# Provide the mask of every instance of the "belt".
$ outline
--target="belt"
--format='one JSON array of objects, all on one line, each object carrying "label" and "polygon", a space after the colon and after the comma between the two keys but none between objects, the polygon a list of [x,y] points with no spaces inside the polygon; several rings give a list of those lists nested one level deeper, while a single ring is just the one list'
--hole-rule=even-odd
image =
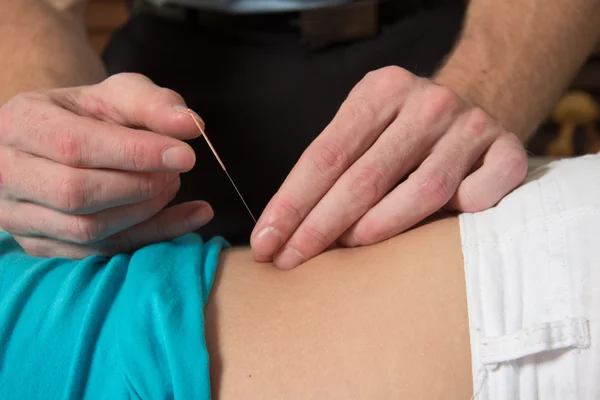
[{"label": "belt", "polygon": [[292,34],[297,36],[300,42],[312,49],[318,49],[341,43],[368,38],[378,34],[381,27],[395,22],[421,10],[443,5],[460,3],[463,1],[451,0],[358,0],[343,5],[291,12],[251,14],[233,14],[176,6],[170,6],[157,8],[150,5],[140,7],[135,11],[150,13],[163,17],[183,21],[195,26],[222,31],[228,30]]}]

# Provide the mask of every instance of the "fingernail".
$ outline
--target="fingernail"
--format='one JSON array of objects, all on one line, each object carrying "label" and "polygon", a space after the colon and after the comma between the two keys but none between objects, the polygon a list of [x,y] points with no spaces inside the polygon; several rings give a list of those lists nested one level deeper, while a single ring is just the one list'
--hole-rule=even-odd
[{"label": "fingernail", "polygon": [[275,260],[275,264],[282,269],[291,269],[301,264],[304,260],[303,255],[295,249],[290,247],[291,248],[285,248],[281,253]]},{"label": "fingernail", "polygon": [[180,171],[187,171],[194,167],[195,161],[195,154],[190,148],[181,146],[182,147],[170,147],[163,151],[162,155],[162,159],[163,165],[167,168],[171,170]]},{"label": "fingernail", "polygon": [[275,253],[279,248],[282,244],[283,240],[283,235],[275,227],[271,226],[267,226],[261,230],[252,238],[251,242],[251,246],[258,254],[263,255],[271,255]]},{"label": "fingernail", "polygon": [[191,110],[188,107],[177,104],[172,104],[171,107],[174,111],[181,113],[187,113]]},{"label": "fingernail", "polygon": [[176,104],[172,104],[171,107],[175,112],[180,113],[189,114],[190,112],[193,113],[196,118],[197,118],[203,129],[205,129],[205,124],[202,118],[195,112],[186,106],[184,106]]}]

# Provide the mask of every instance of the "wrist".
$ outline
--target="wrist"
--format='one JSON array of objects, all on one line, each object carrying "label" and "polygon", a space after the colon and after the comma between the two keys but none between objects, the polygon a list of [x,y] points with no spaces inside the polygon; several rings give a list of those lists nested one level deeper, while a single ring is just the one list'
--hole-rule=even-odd
[{"label": "wrist", "polygon": [[[467,49],[468,45],[459,44],[440,69],[431,78],[434,83],[447,87],[473,105],[481,108],[501,123],[504,128],[514,133],[524,141],[530,128],[527,124],[527,110],[522,107],[516,109],[512,108],[518,106],[523,102],[512,97],[506,77],[498,69],[491,66],[498,62],[489,59],[488,55],[474,49]],[[475,53],[480,55],[474,58]]]}]

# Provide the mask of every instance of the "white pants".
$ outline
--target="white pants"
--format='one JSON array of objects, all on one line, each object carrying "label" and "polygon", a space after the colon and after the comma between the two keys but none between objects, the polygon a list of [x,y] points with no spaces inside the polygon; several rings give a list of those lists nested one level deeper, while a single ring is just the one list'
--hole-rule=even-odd
[{"label": "white pants", "polygon": [[600,399],[600,156],[595,155],[554,162],[533,171],[525,184],[509,195],[494,208],[480,213],[461,215],[460,220],[466,278],[475,399],[546,399],[575,400]]}]

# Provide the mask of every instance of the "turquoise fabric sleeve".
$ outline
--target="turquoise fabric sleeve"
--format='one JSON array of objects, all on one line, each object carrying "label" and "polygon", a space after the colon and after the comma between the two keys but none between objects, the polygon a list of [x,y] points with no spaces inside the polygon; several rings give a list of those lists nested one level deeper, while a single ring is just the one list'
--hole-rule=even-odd
[{"label": "turquoise fabric sleeve", "polygon": [[110,258],[96,256],[79,261],[60,259],[43,259],[26,255],[8,234],[0,232],[0,399],[210,399],[209,360],[205,341],[203,312],[210,292],[221,251],[228,243],[220,237],[204,243],[200,237],[193,234],[171,241],[148,246],[130,255],[120,255]]}]

